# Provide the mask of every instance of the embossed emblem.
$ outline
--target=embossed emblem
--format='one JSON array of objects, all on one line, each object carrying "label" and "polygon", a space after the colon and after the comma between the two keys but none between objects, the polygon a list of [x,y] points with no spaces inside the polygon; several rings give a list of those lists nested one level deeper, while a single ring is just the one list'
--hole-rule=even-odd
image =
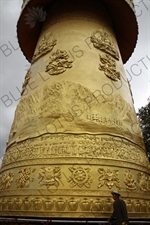
[{"label": "embossed emblem", "polygon": [[19,188],[29,187],[31,181],[32,183],[34,179],[35,178],[30,178],[30,176],[35,170],[36,169],[26,168],[22,168],[18,171],[19,176],[16,180],[15,183],[16,181],[16,187]]},{"label": "embossed emblem", "polygon": [[51,75],[57,75],[62,73],[66,71],[66,69],[71,68],[72,66],[72,62],[74,61],[68,60],[69,56],[66,51],[58,50],[56,52],[52,53],[52,54],[49,58],[48,65],[47,63],[45,72],[47,72]]},{"label": "embossed emblem", "polygon": [[150,191],[148,187],[148,178],[143,172],[139,172],[141,173],[138,173],[138,177],[137,181],[138,179],[138,184],[141,190],[144,191]]},{"label": "embossed emblem", "polygon": [[70,167],[69,169],[72,173],[72,175],[71,175],[69,180],[68,181],[70,182],[70,186],[71,188],[77,186],[81,188],[84,186],[88,188],[90,188],[91,187],[92,179],[89,173],[90,169],[91,168],[84,168],[80,167],[74,168],[76,167]]},{"label": "embossed emblem", "polygon": [[91,36],[91,39],[90,39],[93,44],[94,47],[110,55],[117,60],[119,60],[119,56],[118,52],[115,47],[111,40],[110,39],[109,35],[103,30],[97,30],[99,31],[94,31]]},{"label": "embossed emblem", "polygon": [[121,80],[120,79],[120,72],[117,72],[116,69],[116,63],[114,59],[108,54],[105,54],[105,56],[103,55],[102,57],[99,53],[100,62],[99,66],[99,70],[104,71],[104,74],[111,79],[115,81]]},{"label": "embossed emblem", "polygon": [[113,186],[117,186],[115,187],[120,188],[120,185],[119,180],[117,176],[118,176],[118,170],[113,170],[107,169],[106,172],[103,168],[99,168],[98,171],[100,174],[98,181],[99,180],[98,188],[103,187],[101,186],[107,185],[110,190]]},{"label": "embossed emblem", "polygon": [[40,169],[39,176],[38,178],[40,179],[39,184],[41,186],[45,185],[47,187],[54,186],[58,187],[59,185],[59,181],[61,178],[61,172],[59,167],[53,167],[55,168],[49,167],[44,167]]},{"label": "embossed emblem", "polygon": [[127,189],[131,190],[135,190],[136,188],[136,182],[134,178],[134,177],[130,171],[131,170],[125,172],[124,182],[126,185]]},{"label": "embossed emblem", "polygon": [[13,181],[14,174],[12,173],[14,172],[7,172],[3,175],[0,175],[0,188],[1,190],[8,189]]}]

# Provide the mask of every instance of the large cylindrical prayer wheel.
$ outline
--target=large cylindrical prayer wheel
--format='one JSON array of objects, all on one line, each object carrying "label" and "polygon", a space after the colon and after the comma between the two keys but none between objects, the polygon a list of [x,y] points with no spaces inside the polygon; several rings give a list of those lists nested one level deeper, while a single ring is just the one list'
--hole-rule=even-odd
[{"label": "large cylindrical prayer wheel", "polygon": [[31,62],[31,66],[26,75],[22,90],[22,96],[16,110],[0,172],[0,216],[64,218],[108,218],[112,210],[111,190],[118,189],[126,202],[130,218],[150,218],[150,168],[144,145],[139,123],[136,116],[131,89],[125,73],[123,65],[131,55],[136,44],[138,29],[132,0],[51,0],[25,0],[22,7],[22,11],[17,26],[19,44],[26,58]]}]

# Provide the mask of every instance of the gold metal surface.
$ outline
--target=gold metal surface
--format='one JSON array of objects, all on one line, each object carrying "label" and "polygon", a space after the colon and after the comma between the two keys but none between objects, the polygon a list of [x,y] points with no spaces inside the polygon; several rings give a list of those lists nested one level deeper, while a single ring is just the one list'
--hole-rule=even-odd
[{"label": "gold metal surface", "polygon": [[[43,25],[31,62],[31,66],[26,75],[22,90],[22,96],[16,110],[0,172],[0,216],[22,216],[58,218],[64,217],[71,218],[108,218],[112,210],[112,202],[111,193],[112,189],[118,189],[126,202],[130,218],[150,218],[150,166],[145,152],[143,140],[138,120],[134,109],[131,88],[125,74],[120,50],[116,39],[111,17],[102,1],[75,1],[54,1],[49,9],[47,17]],[[30,1],[24,1],[25,7],[30,7]],[[128,8],[133,7],[132,1],[128,1]]]}]

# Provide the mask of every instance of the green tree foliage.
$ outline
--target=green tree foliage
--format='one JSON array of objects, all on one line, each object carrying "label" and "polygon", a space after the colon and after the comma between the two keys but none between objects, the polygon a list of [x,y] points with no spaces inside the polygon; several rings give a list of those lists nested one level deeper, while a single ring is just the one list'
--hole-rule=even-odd
[{"label": "green tree foliage", "polygon": [[137,115],[140,122],[141,127],[143,134],[146,150],[148,154],[148,155],[150,159],[150,98],[149,96],[148,103],[146,106],[140,108],[138,111]]}]

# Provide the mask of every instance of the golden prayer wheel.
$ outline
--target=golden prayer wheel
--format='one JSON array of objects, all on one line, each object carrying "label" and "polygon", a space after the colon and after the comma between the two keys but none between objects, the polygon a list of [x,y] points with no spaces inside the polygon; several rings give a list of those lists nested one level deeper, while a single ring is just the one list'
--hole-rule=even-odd
[{"label": "golden prayer wheel", "polygon": [[31,62],[31,66],[26,75],[22,90],[22,96],[16,110],[0,172],[0,215],[9,217],[72,218],[109,218],[112,211],[112,204],[111,191],[115,189],[119,190],[127,205],[129,218],[150,218],[150,166],[146,154],[139,124],[135,112],[130,85],[126,77],[123,65],[131,55],[136,44],[138,29],[132,0],[54,0],[24,0],[17,28],[19,44],[26,58]]}]

